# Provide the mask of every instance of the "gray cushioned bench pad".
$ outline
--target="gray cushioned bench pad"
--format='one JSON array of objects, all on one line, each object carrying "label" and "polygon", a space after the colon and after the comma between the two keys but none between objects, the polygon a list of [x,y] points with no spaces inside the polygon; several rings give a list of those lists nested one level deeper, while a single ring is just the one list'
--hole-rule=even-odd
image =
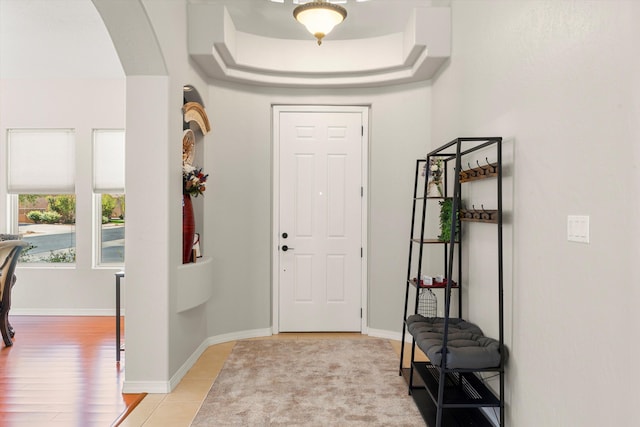
[{"label": "gray cushioned bench pad", "polygon": [[[483,332],[477,325],[458,318],[449,318],[448,353],[446,361],[446,367],[452,369],[481,369],[499,367],[501,359],[499,341],[484,336]],[[426,317],[416,314],[409,317],[406,322],[409,331],[414,338],[417,345],[427,356],[433,365],[440,366],[442,357],[442,344],[444,325],[444,318],[432,317]]]}]

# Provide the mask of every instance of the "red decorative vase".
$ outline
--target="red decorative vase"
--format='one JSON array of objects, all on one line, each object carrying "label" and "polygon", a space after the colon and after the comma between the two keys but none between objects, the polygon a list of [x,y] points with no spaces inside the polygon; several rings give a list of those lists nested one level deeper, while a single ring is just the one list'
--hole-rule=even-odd
[{"label": "red decorative vase", "polygon": [[183,264],[192,262],[192,256],[193,244],[195,229],[195,223],[193,207],[191,198],[189,194],[183,194]]}]

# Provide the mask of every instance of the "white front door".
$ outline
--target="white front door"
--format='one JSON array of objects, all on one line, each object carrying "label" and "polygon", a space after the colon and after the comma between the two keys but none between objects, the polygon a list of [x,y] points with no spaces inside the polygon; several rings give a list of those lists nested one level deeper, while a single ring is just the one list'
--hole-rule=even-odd
[{"label": "white front door", "polygon": [[283,332],[304,331],[361,331],[363,271],[362,266],[363,227],[362,158],[366,109],[353,107],[353,111],[277,111],[277,158],[279,163],[278,186],[278,215],[275,224],[277,228],[278,272],[277,276],[279,330]]}]

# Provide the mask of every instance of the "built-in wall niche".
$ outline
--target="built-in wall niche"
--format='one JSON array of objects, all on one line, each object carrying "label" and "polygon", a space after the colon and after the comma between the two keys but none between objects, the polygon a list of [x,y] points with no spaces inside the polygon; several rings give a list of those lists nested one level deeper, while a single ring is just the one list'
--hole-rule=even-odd
[{"label": "built-in wall niche", "polygon": [[192,85],[184,85],[183,90],[183,102],[182,106],[183,124],[182,147],[183,192],[182,197],[182,264],[178,269],[177,312],[185,311],[205,303],[212,296],[211,279],[212,258],[206,256],[206,244],[207,238],[202,228],[205,206],[203,202],[205,195],[204,191],[209,184],[207,167],[204,163],[204,140],[211,128],[204,104],[197,90]]},{"label": "built-in wall niche", "polygon": [[203,155],[204,148],[203,139],[211,130],[209,120],[199,93],[192,85],[184,85],[183,90],[183,103],[182,107],[183,119],[182,154],[183,184],[183,249],[182,264],[197,262],[198,258],[203,256],[204,238],[201,228],[203,216],[203,205],[202,200],[207,184],[208,174],[204,166]]}]

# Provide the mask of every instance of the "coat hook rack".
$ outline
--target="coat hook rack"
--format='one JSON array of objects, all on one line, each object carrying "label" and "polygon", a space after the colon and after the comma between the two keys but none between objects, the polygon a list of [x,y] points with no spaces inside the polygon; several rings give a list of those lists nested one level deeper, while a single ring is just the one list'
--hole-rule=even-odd
[{"label": "coat hook rack", "polygon": [[487,174],[495,174],[497,171],[497,167],[495,163],[490,163],[488,159],[488,158],[485,157],[485,159],[486,165],[481,166],[484,168]]},{"label": "coat hook rack", "polygon": [[485,157],[486,164],[480,164],[479,160],[476,160],[477,167],[472,167],[470,162],[467,162],[468,169],[459,171],[459,178],[461,182],[465,182],[495,176],[497,175],[497,163],[490,163],[487,157]]},{"label": "coat hook rack", "polygon": [[497,223],[497,210],[486,209],[482,203],[479,209],[473,204],[471,209],[463,208],[459,209],[459,216],[461,221],[487,222],[492,223]]}]

